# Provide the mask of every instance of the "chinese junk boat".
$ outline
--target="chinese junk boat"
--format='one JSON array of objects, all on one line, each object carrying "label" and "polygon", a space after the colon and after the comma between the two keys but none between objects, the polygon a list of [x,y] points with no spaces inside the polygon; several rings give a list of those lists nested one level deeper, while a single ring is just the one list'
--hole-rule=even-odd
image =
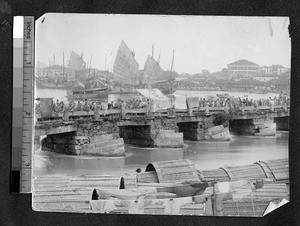
[{"label": "chinese junk boat", "polygon": [[116,89],[111,90],[109,87],[101,82],[95,82],[93,86],[88,87],[84,85],[78,81],[76,86],[73,90],[69,91],[67,96],[68,100],[102,100],[107,99],[109,94],[113,94],[122,93],[127,90],[123,89],[127,87],[132,87],[138,85],[139,81],[138,72],[139,66],[137,62],[134,57],[134,52],[130,50],[127,46],[123,40],[119,47],[114,64],[113,71],[113,82],[116,88],[118,85],[122,89],[117,91]]},{"label": "chinese junk boat", "polygon": [[148,56],[147,60],[146,60],[143,72],[143,84],[156,88],[160,89],[164,94],[172,94],[174,91],[175,79],[173,75],[174,54],[174,50],[173,49],[173,54],[171,66],[171,70],[169,71],[164,71],[160,66],[159,62],[160,56],[159,57],[157,62],[154,58],[153,55],[154,50],[153,49],[152,56]]},{"label": "chinese junk boat", "polygon": [[135,57],[134,59],[135,53],[128,48],[124,41],[122,41],[119,47],[114,64],[113,69],[113,79],[115,84],[119,84],[122,86],[134,86],[139,84],[139,65],[135,59]]},{"label": "chinese junk boat", "polygon": [[79,90],[72,90],[67,92],[69,95],[67,97],[68,100],[87,100],[85,99],[92,100],[98,100],[105,99],[108,97],[109,91],[107,87],[104,87],[100,88],[91,88]]},{"label": "chinese junk boat", "polygon": [[109,91],[108,87],[103,85],[95,85],[88,88],[86,88],[83,84],[78,81],[76,81],[76,85],[74,88],[74,89],[67,91],[67,98],[69,101],[73,100],[78,100],[80,101],[88,99],[89,100],[98,100],[105,99],[108,97]]}]

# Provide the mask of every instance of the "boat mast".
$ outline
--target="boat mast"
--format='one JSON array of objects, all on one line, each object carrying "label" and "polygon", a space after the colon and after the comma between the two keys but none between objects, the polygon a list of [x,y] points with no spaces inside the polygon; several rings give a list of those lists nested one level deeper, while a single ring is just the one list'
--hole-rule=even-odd
[{"label": "boat mast", "polygon": [[88,78],[90,78],[90,71],[91,67],[92,55],[91,56],[89,64],[89,67]]},{"label": "boat mast", "polygon": [[171,73],[173,71],[174,57],[175,50],[173,48],[173,54],[171,66]]},{"label": "boat mast", "polygon": [[63,73],[62,77],[65,78],[64,73],[64,49],[63,51],[63,68],[62,66]]},{"label": "boat mast", "polygon": [[160,64],[160,60],[161,54],[160,53],[157,61],[159,65]]},{"label": "boat mast", "polygon": [[[174,57],[175,49],[173,49],[173,53],[171,66],[170,77],[171,77],[173,69],[174,69]],[[170,93],[173,93],[173,83],[172,85],[170,80],[169,87],[170,89]]]},{"label": "boat mast", "polygon": [[154,56],[154,44],[152,44],[152,59]]}]

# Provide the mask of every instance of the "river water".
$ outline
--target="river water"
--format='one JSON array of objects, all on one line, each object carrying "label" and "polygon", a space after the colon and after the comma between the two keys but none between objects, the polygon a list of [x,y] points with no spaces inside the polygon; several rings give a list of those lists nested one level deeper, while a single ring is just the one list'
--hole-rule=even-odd
[{"label": "river water", "polygon": [[55,174],[78,175],[103,174],[107,175],[129,173],[134,173],[137,168],[145,169],[148,163],[158,161],[185,159],[190,159],[195,165],[197,169],[213,169],[221,167],[225,165],[232,166],[251,164],[260,160],[269,160],[283,158],[288,158],[288,133],[278,131],[278,135],[276,138],[272,137],[264,137],[232,136],[230,142],[220,142],[216,143],[208,142],[185,141],[186,147],[183,149],[160,149],[142,148],[126,145],[126,156],[115,158],[80,156],[72,156],[43,151],[39,150],[34,153],[34,175]]},{"label": "river water", "polygon": [[[251,164],[260,160],[269,160],[281,158],[288,158],[288,133],[278,131],[278,137],[261,137],[239,136],[232,136],[230,142],[207,142],[185,141],[185,149],[154,149],[140,148],[128,145],[125,146],[126,157],[111,158],[82,156],[72,156],[43,151],[39,150],[34,153],[34,175],[55,174],[79,175],[96,174],[105,174],[109,175],[113,174],[134,173],[137,168],[145,169],[148,163],[157,161],[186,159],[190,159],[195,165],[197,169],[213,169],[221,167],[225,165],[233,166]],[[62,100],[66,94],[65,90],[42,89],[44,90],[37,90],[36,97],[53,97]],[[267,96],[264,93],[258,95]]]}]

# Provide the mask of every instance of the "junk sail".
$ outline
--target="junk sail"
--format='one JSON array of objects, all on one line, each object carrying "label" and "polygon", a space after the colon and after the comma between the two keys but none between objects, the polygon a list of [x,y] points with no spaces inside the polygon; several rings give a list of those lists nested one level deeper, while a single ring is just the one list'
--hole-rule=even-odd
[{"label": "junk sail", "polygon": [[75,80],[78,80],[84,83],[85,83],[86,77],[86,73],[85,71],[86,67],[86,63],[83,59],[83,54],[81,54],[81,56],[73,51],[70,54],[70,59],[68,64],[68,68],[73,71],[74,71],[75,75]]},{"label": "junk sail", "polygon": [[80,56],[76,53],[72,51],[70,55],[70,58],[68,66],[69,69],[80,70],[84,70],[86,68],[86,64],[82,57],[82,55]]},{"label": "junk sail", "polygon": [[124,41],[122,41],[119,47],[114,64],[113,69],[114,80],[119,83],[123,85],[137,85],[139,82],[138,69],[139,71],[139,65],[135,59],[134,56],[134,52],[131,51],[127,46]]},{"label": "junk sail", "polygon": [[161,68],[159,64],[153,57],[154,56],[148,56],[147,60],[146,60],[143,72],[143,81],[142,79],[143,84],[150,85],[151,87],[160,89],[164,93],[173,93],[173,88],[175,79],[173,75],[173,71],[174,55],[174,50],[173,52],[173,56],[172,60],[171,71],[165,71]]},{"label": "junk sail", "polygon": [[159,62],[156,62],[154,58],[148,55],[147,59],[145,63],[143,77],[143,83],[145,84],[152,85],[156,83],[167,79],[163,70],[158,63]]}]

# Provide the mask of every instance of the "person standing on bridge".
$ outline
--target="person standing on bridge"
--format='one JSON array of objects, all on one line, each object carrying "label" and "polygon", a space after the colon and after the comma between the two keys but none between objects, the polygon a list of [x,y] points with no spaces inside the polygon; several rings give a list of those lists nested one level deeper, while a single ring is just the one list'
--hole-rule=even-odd
[{"label": "person standing on bridge", "polygon": [[82,107],[82,111],[87,111],[88,103],[87,105],[87,100],[85,100],[84,105]]},{"label": "person standing on bridge", "polygon": [[59,100],[57,99],[55,104],[53,104],[53,111],[57,113],[58,111],[59,113],[59,106],[60,108]]},{"label": "person standing on bridge", "polygon": [[99,120],[100,116],[100,109],[101,107],[98,102],[95,102],[94,113],[94,120]]},{"label": "person standing on bridge", "polygon": [[108,110],[112,109],[112,103],[107,103],[107,108]]},{"label": "person standing on bridge", "polygon": [[73,116],[73,112],[74,112],[76,107],[74,101],[72,100],[69,104],[69,110],[72,114]]},{"label": "person standing on bridge", "polygon": [[226,100],[224,103],[225,107],[224,105],[225,110],[225,114],[226,112],[228,114],[230,109],[229,104],[229,100]]},{"label": "person standing on bridge", "polygon": [[88,114],[88,116],[91,109],[91,104],[89,100],[86,100],[86,111]]},{"label": "person standing on bridge", "polygon": [[79,100],[76,107],[77,112],[78,111],[81,111],[81,104]]},{"label": "person standing on bridge", "polygon": [[220,108],[221,104],[220,105],[220,100],[221,99],[217,98],[216,105],[217,108]]},{"label": "person standing on bridge", "polygon": [[63,102],[62,108],[63,106],[62,111],[64,115],[64,121],[68,121],[69,120],[69,116],[68,112],[69,110],[68,105],[64,105],[63,101],[62,104]]},{"label": "person standing on bridge", "polygon": [[124,101],[122,101],[121,108],[121,117],[123,120],[126,116],[126,102]]},{"label": "person standing on bridge", "polygon": [[205,115],[207,116],[211,115],[209,113],[209,104],[208,101],[205,105],[206,109],[205,107]]},{"label": "person standing on bridge", "polygon": [[102,104],[103,114],[104,117],[106,117],[106,112],[108,108],[108,104],[106,99]]},{"label": "person standing on bridge", "polygon": [[59,112],[63,112],[62,113],[64,112],[66,107],[65,106],[64,102],[62,100],[60,103],[60,108]]},{"label": "person standing on bridge", "polygon": [[258,105],[256,100],[253,100],[253,104],[255,111],[258,111]]},{"label": "person standing on bridge", "polygon": [[270,99],[271,111],[274,112],[274,100]]}]

